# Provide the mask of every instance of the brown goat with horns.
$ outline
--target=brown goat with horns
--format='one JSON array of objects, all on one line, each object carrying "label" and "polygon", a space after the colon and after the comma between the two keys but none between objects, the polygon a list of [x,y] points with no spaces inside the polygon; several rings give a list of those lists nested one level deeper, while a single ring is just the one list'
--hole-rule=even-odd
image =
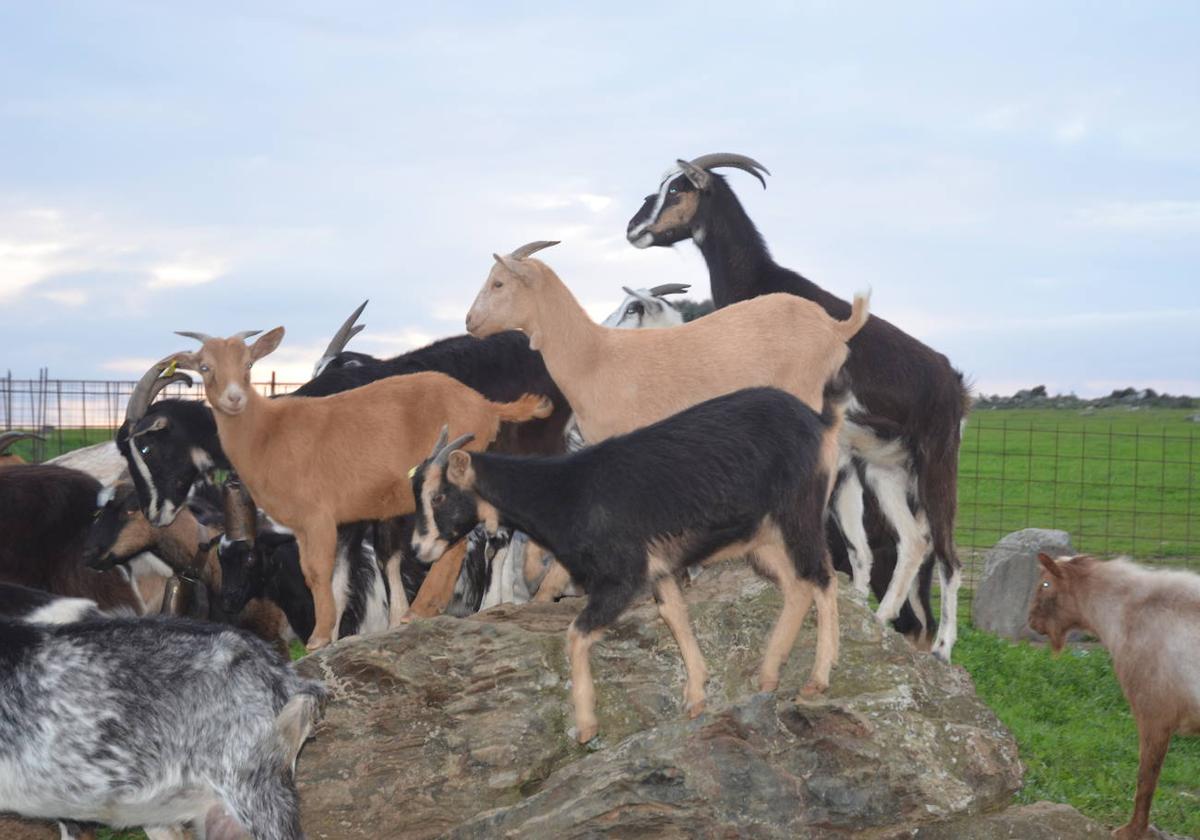
[{"label": "brown goat with horns", "polygon": [[501,422],[520,422],[547,416],[554,408],[546,399],[529,394],[511,403],[493,403],[467,386],[443,374],[428,372],[392,377],[330,396],[271,400],[259,395],[249,382],[252,364],[275,350],[284,336],[284,327],[276,327],[248,346],[244,341],[259,331],[248,331],[224,340],[199,333],[178,333],[202,342],[200,351],[173,354],[161,363],[165,370],[171,363],[200,373],[214,415],[222,448],[257,503],[278,523],[295,532],[305,581],[313,596],[316,624],[307,646],[312,651],[331,642],[335,634],[336,610],[332,588],[338,524],[412,514],[415,506],[407,471],[421,462],[443,424],[449,423],[457,434],[473,434],[480,450],[495,439]]}]

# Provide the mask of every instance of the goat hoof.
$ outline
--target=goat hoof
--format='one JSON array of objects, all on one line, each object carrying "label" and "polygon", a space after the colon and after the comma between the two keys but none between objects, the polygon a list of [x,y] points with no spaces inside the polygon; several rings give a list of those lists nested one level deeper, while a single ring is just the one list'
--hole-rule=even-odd
[{"label": "goat hoof", "polygon": [[759,684],[761,692],[773,692],[777,689],[779,681],[778,677],[771,678],[761,677]]},{"label": "goat hoof", "polygon": [[1112,837],[1116,840],[1143,840],[1143,838],[1149,838],[1154,836],[1147,825],[1147,829],[1139,830],[1131,824],[1127,824],[1112,832]]},{"label": "goat hoof", "polygon": [[950,657],[946,649],[945,645],[940,644],[931,650],[931,653],[934,658],[946,664],[950,664]]},{"label": "goat hoof", "polygon": [[330,640],[327,638],[317,638],[315,637],[310,639],[306,645],[306,650],[311,653],[312,652],[320,649],[330,644]]},{"label": "goat hoof", "polygon": [[698,700],[689,703],[685,703],[685,711],[690,719],[694,719],[701,715],[705,709],[706,701],[703,697]]},{"label": "goat hoof", "polygon": [[828,683],[822,683],[811,678],[805,683],[800,692],[798,700],[803,699],[810,699],[824,693],[828,687]]},{"label": "goat hoof", "polygon": [[578,726],[576,736],[578,742],[582,745],[586,745],[596,737],[598,732],[598,725],[594,723],[590,724]]}]

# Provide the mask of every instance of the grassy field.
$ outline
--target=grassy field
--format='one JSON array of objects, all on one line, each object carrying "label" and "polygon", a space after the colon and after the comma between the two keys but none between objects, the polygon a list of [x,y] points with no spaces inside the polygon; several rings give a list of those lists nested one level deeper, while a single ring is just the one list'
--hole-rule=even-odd
[{"label": "grassy field", "polygon": [[960,453],[959,511],[956,537],[960,547],[986,549],[1008,532],[1031,526],[1068,530],[1078,550],[1105,555],[1130,554],[1142,558],[1194,558],[1200,564],[1200,425],[1188,419],[1195,410],[1148,410],[1106,409],[1087,413],[1059,410],[1011,410],[978,412],[969,419]]}]

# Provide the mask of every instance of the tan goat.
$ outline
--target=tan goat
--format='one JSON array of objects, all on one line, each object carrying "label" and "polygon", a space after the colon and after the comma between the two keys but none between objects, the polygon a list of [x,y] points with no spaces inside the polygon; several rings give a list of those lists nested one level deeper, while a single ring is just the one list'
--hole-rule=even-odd
[{"label": "tan goat", "polygon": [[258,505],[276,521],[296,534],[305,581],[313,595],[316,625],[307,647],[312,651],[334,640],[336,614],[332,586],[338,524],[410,514],[416,509],[407,472],[422,461],[446,422],[457,434],[474,433],[476,448],[483,449],[496,437],[501,422],[520,422],[548,416],[553,408],[546,399],[529,395],[509,404],[492,403],[476,391],[444,374],[428,372],[392,377],[329,396],[270,400],[259,395],[250,384],[250,367],[278,347],[285,330],[278,326],[247,347],[245,339],[257,332],[240,333],[226,340],[196,333],[180,333],[203,342],[199,352],[174,354],[168,360],[200,374],[215,418],[221,446]]},{"label": "tan goat", "polygon": [[[548,371],[571,405],[584,438],[593,444],[659,421],[706,400],[748,387],[771,386],[789,392],[820,414],[824,389],[841,369],[849,353],[846,343],[868,321],[868,297],[856,295],[850,319],[835,321],[816,303],[788,294],[770,294],[728,306],[698,320],[671,329],[621,330],[595,324],[557,275],[541,261],[529,255],[556,242],[534,242],[503,256],[499,255],[465,320],[468,332],[481,338],[509,328],[527,333],[531,347],[542,352]],[[818,624],[836,620],[836,579],[817,598]],[[834,435],[820,456],[831,484],[837,472],[838,451]],[[570,579],[558,565],[542,584],[545,591]],[[842,423],[839,406],[834,428]],[[823,543],[824,534],[811,537]]]}]

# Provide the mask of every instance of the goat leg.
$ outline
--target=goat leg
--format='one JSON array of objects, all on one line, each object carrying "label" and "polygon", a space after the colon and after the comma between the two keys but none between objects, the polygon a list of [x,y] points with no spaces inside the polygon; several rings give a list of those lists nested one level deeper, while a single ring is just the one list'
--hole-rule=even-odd
[{"label": "goat leg", "polygon": [[335,561],[337,534],[335,525],[322,519],[308,522],[304,530],[296,533],[300,556],[300,564],[306,582],[314,601],[315,622],[313,631],[306,645],[307,650],[313,651],[325,646],[334,640],[337,627],[337,609],[332,586],[332,579]]},{"label": "goat leg", "polygon": [[400,620],[404,623],[409,623],[415,617],[428,618],[442,614],[452,599],[455,585],[459,577],[468,547],[468,540],[464,538],[453,545],[432,565],[421,586],[407,614]]},{"label": "goat leg", "polygon": [[598,733],[598,722],[595,710],[595,690],[590,664],[590,649],[600,634],[599,630],[586,633],[581,632],[573,621],[567,632],[567,644],[572,684],[571,689],[572,701],[575,713],[576,735],[578,743],[585,744]]},{"label": "goat leg", "polygon": [[1140,756],[1134,810],[1129,822],[1114,832],[1112,836],[1118,840],[1141,840],[1149,835],[1149,816],[1153,797],[1156,790],[1163,763],[1170,744],[1171,732],[1170,727],[1154,726],[1148,722],[1139,726]]},{"label": "goat leg", "polygon": [[655,595],[660,616],[673,634],[680,648],[687,674],[687,679],[684,696],[685,710],[689,717],[695,718],[705,710],[705,684],[708,675],[705,661],[700,650],[690,623],[682,593],[673,575],[666,575],[655,581]]},{"label": "goat leg", "polygon": [[550,562],[550,567],[543,578],[533,599],[536,602],[551,602],[561,596],[571,582],[570,574],[556,559]]}]

